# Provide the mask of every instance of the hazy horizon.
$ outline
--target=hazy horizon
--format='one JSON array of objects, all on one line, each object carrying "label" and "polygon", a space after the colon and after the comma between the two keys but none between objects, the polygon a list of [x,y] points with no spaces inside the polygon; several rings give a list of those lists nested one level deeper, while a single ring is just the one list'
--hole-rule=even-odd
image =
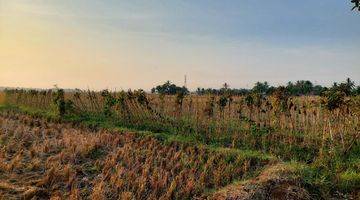
[{"label": "hazy horizon", "polygon": [[316,84],[328,86],[335,82],[340,82],[349,77],[360,85],[360,68],[359,64],[360,40],[359,12],[352,12],[350,1],[327,0],[315,1],[286,1],[276,0],[264,2],[227,0],[223,1],[188,0],[178,1],[149,1],[145,0],[125,1],[66,0],[62,1],[28,0],[0,0],[0,86],[10,87],[51,88],[55,84],[63,88],[117,89],[142,88],[149,90],[154,86],[169,80],[179,85],[183,85],[185,73],[187,75],[189,88],[193,90],[197,87],[208,87],[219,88],[225,81],[233,88],[251,88],[256,81],[267,81],[272,85],[286,84],[288,81],[309,80]]}]

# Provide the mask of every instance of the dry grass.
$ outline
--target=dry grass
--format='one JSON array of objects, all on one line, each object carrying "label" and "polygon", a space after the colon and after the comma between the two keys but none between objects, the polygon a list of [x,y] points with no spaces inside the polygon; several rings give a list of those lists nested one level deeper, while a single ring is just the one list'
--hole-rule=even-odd
[{"label": "dry grass", "polygon": [[0,93],[0,104],[3,104],[5,101],[5,93],[1,92]]},{"label": "dry grass", "polygon": [[299,177],[294,176],[292,169],[287,166],[283,164],[278,164],[268,168],[262,172],[259,176],[253,179],[238,183],[233,184],[226,187],[214,193],[210,198],[215,200],[232,199],[242,200],[263,199],[291,200],[307,200],[311,199],[310,194],[306,190],[301,187]]},{"label": "dry grass", "polygon": [[218,189],[269,163],[269,159],[235,153],[227,149],[219,151],[177,143],[165,145],[150,137],[140,138],[131,133],[116,133],[103,130],[95,132],[86,129],[75,128],[68,124],[49,123],[45,121],[13,113],[8,115],[3,113],[0,119],[0,192],[2,199],[95,199],[165,199],[206,198],[205,192],[212,189]]},{"label": "dry grass", "polygon": [[[74,112],[83,112],[97,114],[102,114],[105,108],[110,109],[111,116],[126,126],[137,127],[148,127],[155,130],[168,131],[176,131],[180,134],[199,134],[206,141],[223,139],[224,131],[228,137],[224,145],[229,147],[231,142],[233,147],[239,147],[247,145],[251,148],[260,150],[269,149],[269,152],[278,154],[284,149],[279,149],[278,145],[296,146],[300,148],[306,148],[310,151],[321,151],[316,147],[339,149],[343,152],[347,152],[347,147],[351,145],[359,135],[360,119],[360,99],[356,97],[347,99],[346,104],[341,108],[329,112],[322,104],[323,98],[314,96],[302,97],[291,97],[288,101],[285,109],[280,109],[276,97],[268,97],[264,99],[259,99],[257,104],[248,105],[244,97],[238,96],[232,97],[232,102],[228,104],[222,110],[218,104],[220,96],[214,96],[214,104],[213,108],[208,108],[211,96],[190,95],[184,99],[181,107],[177,106],[176,96],[161,96],[153,94],[147,95],[148,105],[140,104],[136,92],[128,93],[110,93],[112,98],[116,103],[110,106],[106,105],[107,99],[98,92],[85,91],[78,93],[65,93],[65,99],[73,102]],[[53,107],[53,92],[32,94],[28,92],[15,92],[7,95],[8,103],[51,111]],[[272,130],[277,133],[263,138],[252,137],[251,131],[254,126]],[[259,139],[263,142],[270,141],[268,146],[256,144]],[[207,110],[213,109],[213,114],[208,117]],[[282,156],[288,160],[289,155]]]},{"label": "dry grass", "polygon": [[[345,97],[344,104],[333,110],[328,110],[322,97],[309,96],[303,97],[290,97],[284,102],[275,95],[255,100],[251,105],[245,97],[237,96],[225,105],[220,104],[220,96],[208,96],[188,95],[179,106],[176,96],[147,95],[139,96],[137,92],[126,92],[108,93],[104,96],[100,92],[85,91],[77,93],[65,93],[64,103],[71,105],[64,116],[59,114],[59,105],[54,104],[54,92],[12,91],[6,95],[7,102],[20,110],[40,112],[39,116],[45,116],[49,113],[54,114],[49,117],[83,125],[83,121],[93,129],[101,127],[123,127],[141,130],[152,131],[151,135],[161,132],[168,137],[181,137],[182,141],[193,141],[207,145],[229,148],[235,151],[239,149],[248,149],[274,155],[285,161],[294,161],[305,163],[309,167],[305,174],[308,186],[312,188],[318,197],[328,198],[339,193],[346,198],[358,195],[360,167],[358,157],[360,148],[360,97]],[[5,143],[0,155],[4,162],[0,162],[0,170],[14,173],[25,168],[33,172],[40,171],[39,180],[30,186],[39,187],[59,187],[65,197],[78,198],[91,197],[95,199],[108,198],[141,199],[167,199],[203,197],[203,192],[220,188],[241,177],[247,172],[254,170],[252,166],[263,166],[258,158],[254,160],[212,150],[207,147],[195,147],[174,142],[166,145],[150,137],[140,138],[131,133],[118,134],[103,130],[95,132],[84,129],[75,128],[66,124],[50,124],[40,120],[10,114],[4,119],[22,122],[17,126],[10,126],[10,122],[5,126],[3,135]],[[47,188],[48,195],[53,195],[51,190]],[[289,188],[285,183],[284,188]]]}]

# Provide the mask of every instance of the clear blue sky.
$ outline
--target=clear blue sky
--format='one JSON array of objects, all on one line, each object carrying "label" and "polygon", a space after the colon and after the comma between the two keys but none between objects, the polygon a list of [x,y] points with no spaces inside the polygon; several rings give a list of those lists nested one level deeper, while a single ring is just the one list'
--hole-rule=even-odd
[{"label": "clear blue sky", "polygon": [[187,73],[190,88],[200,87],[220,87],[225,81],[233,87],[251,87],[255,81],[267,81],[275,85],[301,79],[310,80],[320,84],[328,84],[350,77],[360,84],[360,63],[359,59],[360,47],[360,12],[350,11],[351,7],[350,0],[304,0],[300,1],[278,0],[265,1],[241,0],[156,0],[135,0],[127,1],[103,0],[0,0],[0,85],[9,86],[38,87],[50,87],[54,84],[64,87],[101,89],[106,88],[149,88],[170,79],[178,84],[182,84]]}]

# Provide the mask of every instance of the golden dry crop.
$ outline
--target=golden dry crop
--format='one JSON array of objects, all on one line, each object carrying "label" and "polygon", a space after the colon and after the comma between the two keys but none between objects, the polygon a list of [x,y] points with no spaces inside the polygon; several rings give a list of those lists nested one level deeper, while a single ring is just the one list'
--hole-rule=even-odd
[{"label": "golden dry crop", "polygon": [[4,199],[31,198],[40,199],[46,198],[57,199],[117,199],[126,197],[132,199],[164,199],[205,198],[207,190],[218,189],[269,163],[272,159],[254,155],[248,156],[237,154],[225,149],[221,151],[211,150],[204,147],[191,146],[175,142],[167,145],[162,144],[154,138],[148,137],[137,137],[134,133],[126,132],[111,132],[106,130],[92,131],[85,128],[75,128],[69,124],[51,123],[47,121],[13,113],[7,113],[0,116],[0,139],[1,143],[0,154],[0,196]]},{"label": "golden dry crop", "polygon": [[[262,199],[262,195],[292,199],[331,198],[356,198],[360,189],[359,143],[360,139],[360,102],[358,97],[346,97],[340,106],[330,110],[326,106],[326,99],[317,96],[295,97],[283,97],[279,95],[264,97],[258,95],[246,96],[234,96],[225,100],[224,97],[211,95],[189,95],[179,100],[177,96],[146,94],[142,91],[114,92],[74,91],[61,95],[56,91],[39,91],[11,90],[6,92],[6,101],[2,109],[0,140],[1,154],[0,192],[4,198],[13,198],[30,197],[68,199],[197,199],[205,198],[222,199],[232,198],[249,199],[258,198]],[[135,131],[113,131],[127,128]],[[279,187],[272,187],[275,182]],[[49,122],[44,119],[57,122]]]}]

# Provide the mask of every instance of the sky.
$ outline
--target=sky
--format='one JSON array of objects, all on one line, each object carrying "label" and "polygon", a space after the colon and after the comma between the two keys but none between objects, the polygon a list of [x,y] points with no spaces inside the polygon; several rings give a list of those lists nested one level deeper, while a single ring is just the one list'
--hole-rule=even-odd
[{"label": "sky", "polygon": [[140,88],[149,89],[168,80],[180,85],[184,85],[184,76],[187,75],[188,88],[205,87],[219,88],[226,81],[232,88],[251,87],[257,81],[267,81],[271,84],[276,85],[298,80],[310,80],[318,84],[329,85],[335,81],[342,81],[349,77],[360,85],[360,12],[351,11],[352,6],[349,0],[304,0],[300,1],[278,0],[265,1],[239,0],[135,0],[127,1],[105,0],[0,0],[0,86],[17,87],[51,88],[55,84],[63,88],[117,89]]}]

